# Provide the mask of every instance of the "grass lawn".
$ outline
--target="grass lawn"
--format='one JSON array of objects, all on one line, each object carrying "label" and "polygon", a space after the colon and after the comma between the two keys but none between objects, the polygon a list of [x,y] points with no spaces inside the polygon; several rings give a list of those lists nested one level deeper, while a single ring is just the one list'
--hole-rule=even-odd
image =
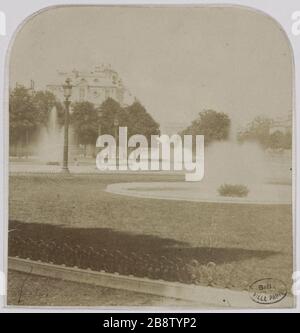
[{"label": "grass lawn", "polygon": [[[269,277],[282,279],[290,290],[292,269],[292,207],[288,205],[257,205],[204,203],[150,199],[123,196],[107,193],[104,190],[107,184],[118,182],[181,181],[181,176],[151,175],[132,175],[128,174],[118,175],[107,174],[99,175],[76,175],[66,176],[59,174],[26,174],[22,175],[10,175],[9,220],[42,225],[47,223],[61,228],[67,227],[70,232],[79,229],[86,229],[85,233],[81,232],[76,235],[78,242],[87,238],[88,233],[97,235],[106,246],[123,251],[130,246],[142,251],[146,249],[150,254],[156,252],[181,255],[192,264],[194,259],[201,265],[195,270],[204,271],[209,262],[215,263],[214,284],[223,287],[229,286],[236,289],[244,289],[256,280]],[[205,284],[205,280],[199,282]]]}]

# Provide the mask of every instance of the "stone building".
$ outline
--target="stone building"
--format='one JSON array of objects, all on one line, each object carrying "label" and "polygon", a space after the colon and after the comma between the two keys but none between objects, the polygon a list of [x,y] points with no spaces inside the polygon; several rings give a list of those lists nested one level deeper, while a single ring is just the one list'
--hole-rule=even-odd
[{"label": "stone building", "polygon": [[117,72],[112,69],[110,65],[103,65],[94,67],[94,70],[89,72],[79,71],[75,69],[71,72],[58,72],[57,81],[47,85],[47,89],[56,95],[60,100],[64,100],[62,85],[65,82],[66,78],[70,78],[72,86],[73,86],[71,98],[72,102],[77,102],[88,101],[98,106],[109,97],[119,102],[122,107],[130,103],[132,98],[130,93],[126,89],[123,84],[122,81]]}]

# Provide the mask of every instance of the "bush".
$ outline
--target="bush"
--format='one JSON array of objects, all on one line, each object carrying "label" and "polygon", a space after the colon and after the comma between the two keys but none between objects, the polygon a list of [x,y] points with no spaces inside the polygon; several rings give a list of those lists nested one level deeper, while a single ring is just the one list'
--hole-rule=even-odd
[{"label": "bush", "polygon": [[222,184],[218,189],[218,191],[221,196],[230,197],[245,197],[247,196],[249,192],[248,188],[244,185],[240,185],[238,184],[234,185],[230,184]]}]

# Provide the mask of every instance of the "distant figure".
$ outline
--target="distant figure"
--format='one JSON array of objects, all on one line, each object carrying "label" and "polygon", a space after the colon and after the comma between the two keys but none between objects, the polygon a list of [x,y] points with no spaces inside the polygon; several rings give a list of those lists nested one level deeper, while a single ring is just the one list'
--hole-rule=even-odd
[{"label": "distant figure", "polygon": [[75,166],[79,166],[79,162],[77,158],[75,156],[74,159],[74,164]]}]

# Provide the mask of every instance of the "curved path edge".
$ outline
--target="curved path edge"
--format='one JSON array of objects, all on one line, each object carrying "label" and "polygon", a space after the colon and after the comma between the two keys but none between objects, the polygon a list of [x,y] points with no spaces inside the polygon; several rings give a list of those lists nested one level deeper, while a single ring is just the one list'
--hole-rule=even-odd
[{"label": "curved path edge", "polygon": [[165,200],[170,200],[194,202],[212,203],[229,204],[245,204],[268,205],[272,205],[276,204],[285,205],[291,205],[293,202],[284,201],[252,200],[241,198],[227,197],[221,198],[202,198],[204,197],[194,198],[179,195],[171,196],[154,193],[152,191],[146,192],[146,190],[142,191],[138,191],[129,187],[140,186],[145,186],[145,183],[114,183],[107,185],[105,191],[109,193],[133,197],[152,199]]}]

